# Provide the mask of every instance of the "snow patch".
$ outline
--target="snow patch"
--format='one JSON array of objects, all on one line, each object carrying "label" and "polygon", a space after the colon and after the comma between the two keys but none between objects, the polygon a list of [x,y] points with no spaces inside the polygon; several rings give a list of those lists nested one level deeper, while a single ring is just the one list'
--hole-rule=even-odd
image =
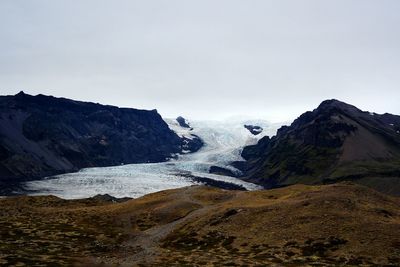
[{"label": "snow patch", "polygon": [[171,130],[175,132],[178,136],[182,138],[186,138],[191,140],[195,138],[192,134],[192,128],[181,127],[177,121],[175,120],[177,119],[164,118],[164,120],[168,125]]}]

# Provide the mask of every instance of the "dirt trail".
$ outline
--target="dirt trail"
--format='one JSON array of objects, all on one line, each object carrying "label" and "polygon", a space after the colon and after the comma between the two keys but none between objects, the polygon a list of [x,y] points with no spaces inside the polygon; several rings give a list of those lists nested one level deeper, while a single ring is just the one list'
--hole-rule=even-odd
[{"label": "dirt trail", "polygon": [[[170,223],[153,227],[138,234],[139,235],[122,245],[125,246],[127,253],[123,259],[120,258],[118,262],[118,266],[133,266],[140,263],[145,265],[151,263],[157,257],[159,249],[160,241],[168,236],[175,229],[187,222],[195,220],[209,213],[211,208],[216,207],[213,205],[206,205],[193,197],[193,191],[189,186],[179,196],[181,201],[195,204],[201,206],[200,208],[190,211],[184,216]],[[136,252],[133,256],[132,250]]]}]

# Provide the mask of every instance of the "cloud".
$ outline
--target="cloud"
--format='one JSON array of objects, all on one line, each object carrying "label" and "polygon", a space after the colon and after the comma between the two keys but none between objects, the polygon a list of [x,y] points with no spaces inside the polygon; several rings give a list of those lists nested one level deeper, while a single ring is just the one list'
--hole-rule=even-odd
[{"label": "cloud", "polygon": [[400,18],[397,13],[400,6],[398,1],[371,1],[351,0],[325,1],[312,0],[252,1],[80,1],[28,1],[6,0],[0,2],[0,89],[2,94],[13,94],[22,89],[33,94],[42,93],[116,105],[151,109],[156,108],[165,116],[181,115],[197,119],[219,118],[240,114],[244,114],[276,120],[292,119],[307,109],[311,109],[326,98],[337,98],[373,111],[399,113],[400,55]]}]

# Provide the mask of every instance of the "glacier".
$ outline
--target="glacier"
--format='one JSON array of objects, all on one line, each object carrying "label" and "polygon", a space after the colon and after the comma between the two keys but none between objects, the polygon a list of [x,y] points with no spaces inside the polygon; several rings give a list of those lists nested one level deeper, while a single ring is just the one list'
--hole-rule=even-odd
[{"label": "glacier", "polygon": [[[189,138],[193,134],[198,136],[204,141],[204,146],[198,151],[194,153],[171,155],[171,159],[165,162],[158,163],[131,164],[109,167],[86,168],[74,173],[70,173],[49,177],[42,180],[26,182],[25,187],[29,195],[54,195],[66,199],[73,199],[91,197],[98,194],[107,194],[117,197],[130,197],[135,198],[161,190],[170,189],[199,184],[191,179],[190,176],[210,178],[214,180],[227,182],[243,186],[249,190],[261,189],[257,185],[229,176],[210,174],[208,169],[213,165],[229,169],[234,172],[240,172],[228,164],[234,161],[243,160],[240,155],[242,148],[246,145],[254,144],[265,135],[274,135],[280,124],[272,124],[262,120],[237,120],[215,121],[193,121],[189,123],[193,130],[180,127],[176,120],[170,119],[164,119],[172,130],[179,135]],[[254,136],[243,126],[249,123],[263,127],[264,131],[260,135]]]}]

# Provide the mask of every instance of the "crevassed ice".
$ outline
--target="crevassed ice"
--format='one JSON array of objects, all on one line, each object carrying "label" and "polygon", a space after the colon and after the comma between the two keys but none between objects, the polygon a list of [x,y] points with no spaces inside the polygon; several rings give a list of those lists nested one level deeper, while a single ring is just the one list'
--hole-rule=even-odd
[{"label": "crevassed ice", "polygon": [[255,143],[264,135],[271,135],[275,134],[277,127],[262,121],[254,121],[253,123],[264,128],[263,134],[254,136],[242,126],[250,121],[232,121],[228,122],[214,121],[194,121],[190,123],[194,130],[180,129],[175,120],[165,119],[171,129],[182,135],[188,136],[192,133],[198,135],[206,144],[196,153],[180,155],[177,159],[172,159],[168,162],[158,163],[132,164],[120,166],[97,168],[87,168],[75,173],[62,174],[38,181],[27,182],[25,187],[35,195],[52,194],[63,198],[70,199],[90,197],[99,194],[109,194],[116,197],[131,197],[135,198],[150,193],[162,190],[182,187],[197,184],[182,174],[188,174],[241,185],[250,190],[258,189],[258,186],[233,177],[209,174],[209,168],[213,165],[228,168],[234,171],[239,171],[227,164],[237,160],[242,160],[240,154],[243,146]]}]

